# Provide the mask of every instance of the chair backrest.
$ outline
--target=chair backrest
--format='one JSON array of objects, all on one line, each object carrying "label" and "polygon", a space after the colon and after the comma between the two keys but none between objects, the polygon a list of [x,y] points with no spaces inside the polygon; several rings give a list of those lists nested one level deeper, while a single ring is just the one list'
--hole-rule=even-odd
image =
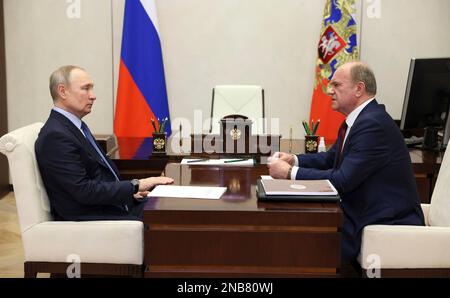
[{"label": "chair backrest", "polygon": [[429,214],[429,222],[430,226],[439,226],[450,227],[450,150],[450,146],[447,146],[440,168],[436,183],[433,192],[431,200],[431,204]]},{"label": "chair backrest", "polygon": [[220,126],[219,122],[222,117],[233,114],[239,114],[247,117],[253,121],[252,130],[253,134],[265,134],[265,123],[264,119],[265,115],[264,108],[264,91],[261,86],[245,85],[218,85],[213,88],[212,96],[211,117],[211,123],[210,132],[216,134],[220,134]]},{"label": "chair backrest", "polygon": [[49,201],[41,176],[36,159],[34,146],[39,132],[44,123],[35,123],[15,130],[5,135],[0,138],[0,152],[6,155],[8,159],[10,169],[10,173],[14,190],[20,225],[22,233],[34,225],[43,222],[52,220]]}]

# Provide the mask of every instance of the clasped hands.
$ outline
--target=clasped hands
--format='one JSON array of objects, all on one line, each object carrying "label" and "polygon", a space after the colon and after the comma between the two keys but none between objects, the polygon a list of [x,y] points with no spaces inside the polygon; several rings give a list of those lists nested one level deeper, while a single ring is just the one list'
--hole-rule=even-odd
[{"label": "clasped hands", "polygon": [[268,162],[267,165],[269,169],[269,173],[272,178],[279,179],[290,179],[291,170],[295,163],[295,159],[294,155],[282,152],[275,152],[272,156],[268,158]]}]

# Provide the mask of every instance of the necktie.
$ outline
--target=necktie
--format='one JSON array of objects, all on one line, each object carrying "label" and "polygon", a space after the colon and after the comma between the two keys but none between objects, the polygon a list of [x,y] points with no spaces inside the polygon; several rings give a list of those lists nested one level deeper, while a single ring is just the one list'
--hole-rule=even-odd
[{"label": "necktie", "polygon": [[106,159],[106,158],[97,145],[94,139],[94,138],[86,124],[83,121],[81,127],[81,128],[84,133],[86,138],[89,142],[91,145],[96,151],[103,161],[107,166],[116,179],[118,182],[119,180],[119,179],[117,175],[110,165]]},{"label": "necktie", "polygon": [[337,154],[338,154],[337,165],[338,166],[339,166],[342,160],[342,156],[344,141],[348,125],[347,127],[347,124],[345,120],[344,121],[339,129],[338,133],[339,143]]},{"label": "necktie", "polygon": [[[84,133],[86,138],[99,155],[103,161],[107,166],[116,179],[119,182],[119,178],[106,159],[106,158],[96,143],[92,134],[87,126],[83,121],[81,127],[81,128]],[[119,206],[119,207],[124,209],[127,211],[129,210],[127,205],[122,205],[124,206]]]}]

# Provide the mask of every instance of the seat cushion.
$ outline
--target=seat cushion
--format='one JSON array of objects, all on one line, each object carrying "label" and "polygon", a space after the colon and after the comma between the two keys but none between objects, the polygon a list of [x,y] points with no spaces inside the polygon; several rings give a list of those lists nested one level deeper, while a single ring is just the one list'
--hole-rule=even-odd
[{"label": "seat cushion", "polygon": [[373,267],[373,254],[378,255],[380,263],[382,269],[420,268],[450,268],[450,228],[442,227],[416,226],[409,226],[375,225],[365,226],[363,233],[361,249],[359,260],[362,268],[366,269],[372,265]]},{"label": "seat cushion", "polygon": [[48,262],[68,262],[68,256],[75,254],[79,256],[81,263],[102,263],[125,264],[134,264],[138,265],[143,263],[143,223],[139,221],[91,221],[81,222],[59,221],[51,221],[38,224],[32,227],[23,233],[22,237],[25,249],[25,261]]}]

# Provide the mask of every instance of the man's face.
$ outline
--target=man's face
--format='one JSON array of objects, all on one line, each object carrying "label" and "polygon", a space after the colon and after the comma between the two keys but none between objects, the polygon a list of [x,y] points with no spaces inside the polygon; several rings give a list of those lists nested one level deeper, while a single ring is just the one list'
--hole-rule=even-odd
[{"label": "man's face", "polygon": [[85,71],[78,69],[74,69],[71,73],[70,80],[70,84],[60,89],[62,93],[62,103],[66,109],[68,111],[79,117],[80,119],[91,112],[93,103],[96,99],[96,96],[93,91],[94,85],[91,77]]},{"label": "man's face", "polygon": [[350,73],[350,69],[349,65],[343,65],[337,69],[332,79],[329,84],[328,89],[328,93],[332,98],[332,109],[341,113],[347,116],[357,105],[357,99],[356,95],[357,89],[357,85],[352,82]]}]

